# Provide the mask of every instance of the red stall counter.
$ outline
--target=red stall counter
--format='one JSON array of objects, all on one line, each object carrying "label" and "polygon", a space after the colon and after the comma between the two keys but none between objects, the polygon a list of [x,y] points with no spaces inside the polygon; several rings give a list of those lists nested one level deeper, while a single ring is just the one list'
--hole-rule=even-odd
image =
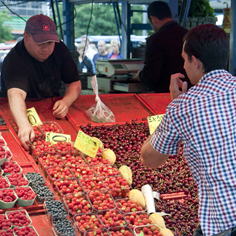
[{"label": "red stall counter", "polygon": [[[114,113],[115,117],[115,123],[124,123],[128,121],[132,121],[132,119],[138,119],[139,121],[148,117],[155,114],[155,111],[148,107],[142,99],[138,95],[134,94],[101,94],[99,96],[102,102]],[[96,103],[95,100],[95,95],[81,95],[72,105],[69,109],[68,118],[73,123],[77,126],[84,124],[90,123],[93,125],[99,125],[99,123],[95,123],[89,119],[85,112]]]},{"label": "red stall counter", "polygon": [[166,109],[168,105],[171,101],[170,93],[151,93],[147,94],[140,94],[138,95],[147,105],[148,106],[153,110],[154,110],[155,114],[164,114],[166,113]]},{"label": "red stall counter", "polygon": [[[42,122],[46,122],[50,121],[58,123],[62,129],[65,134],[70,134],[72,140],[75,140],[78,132],[76,128],[72,123],[68,121],[67,117],[62,119],[56,119],[53,115],[53,107],[55,102],[52,98],[48,98],[46,99],[40,99],[42,100],[36,99],[26,99],[26,105],[27,109],[34,107],[40,118]],[[6,122],[10,127],[13,123],[13,119],[9,108],[8,100],[5,98],[1,98],[0,101],[0,105],[1,109],[6,117]]]},{"label": "red stall counter", "polygon": [[[35,107],[36,110],[39,115],[41,120],[44,121],[53,120],[55,119],[52,113],[52,109],[54,104],[54,101],[50,98],[46,98],[48,99],[40,99],[42,100],[34,99],[26,99],[26,103],[27,109],[33,107]],[[1,98],[0,101],[0,106],[6,116],[8,120],[12,120],[11,112],[10,111],[8,102],[7,98]]]}]

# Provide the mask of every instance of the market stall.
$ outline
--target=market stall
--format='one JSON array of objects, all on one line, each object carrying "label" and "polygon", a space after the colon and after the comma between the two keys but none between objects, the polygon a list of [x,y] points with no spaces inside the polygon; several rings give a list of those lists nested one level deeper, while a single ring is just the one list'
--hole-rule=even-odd
[{"label": "market stall", "polygon": [[[20,227],[27,225],[39,235],[102,235],[97,232],[93,234],[89,234],[88,230],[96,226],[102,228],[105,236],[109,231],[113,235],[118,235],[117,221],[122,226],[123,234],[126,230],[128,235],[138,235],[153,230],[152,235],[158,235],[159,230],[164,232],[160,225],[142,226],[155,222],[156,218],[150,219],[147,204],[141,205],[140,200],[132,202],[130,194],[132,189],[141,190],[143,186],[148,184],[153,191],[160,193],[159,200],[155,200],[156,212],[165,212],[165,226],[173,231],[175,235],[190,235],[197,223],[197,213],[198,201],[194,182],[184,158],[179,158],[183,156],[182,148],[177,156],[171,156],[167,162],[155,171],[143,166],[138,159],[143,141],[149,136],[147,117],[165,113],[165,109],[170,102],[168,94],[105,94],[100,96],[101,100],[112,110],[116,119],[114,123],[94,123],[87,117],[85,112],[95,103],[95,95],[82,95],[70,108],[67,117],[63,119],[55,119],[52,114],[52,108],[55,101],[60,98],[37,100],[26,100],[27,109],[34,107],[42,122],[39,128],[35,128],[36,138],[28,152],[23,149],[17,137],[17,128],[13,120],[8,106],[7,99],[0,99],[0,117],[2,121],[0,126],[1,138],[0,143],[3,148],[4,154],[0,160],[2,175],[8,182],[7,192],[13,191],[17,192],[10,206],[4,199],[0,199],[0,215],[8,217],[9,212],[20,211],[26,211],[26,219]],[[72,143],[76,140],[79,130],[90,136],[99,138],[106,149],[112,150],[115,155],[115,159],[97,155],[93,158],[81,152],[68,143],[57,143],[53,145],[45,141],[46,132],[70,134]],[[33,192],[21,206],[21,195],[17,191],[22,185],[15,183],[16,178],[20,180],[24,188],[31,188]],[[17,223],[11,223],[9,227],[3,228],[9,231],[16,231]],[[13,167],[13,173],[7,173],[8,160]],[[128,173],[128,178],[123,177],[127,170],[131,170],[132,179]],[[113,218],[113,222],[105,222],[108,216]],[[97,151],[103,153],[101,146]],[[120,167],[125,165],[124,172]],[[15,179],[11,175],[16,174]]]}]

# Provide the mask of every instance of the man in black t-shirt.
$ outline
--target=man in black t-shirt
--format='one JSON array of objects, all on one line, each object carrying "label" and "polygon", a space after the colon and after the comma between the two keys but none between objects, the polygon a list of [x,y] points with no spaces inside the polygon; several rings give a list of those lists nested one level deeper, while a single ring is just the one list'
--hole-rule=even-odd
[{"label": "man in black t-shirt", "polygon": [[33,129],[30,125],[27,118],[25,99],[28,98],[45,98],[58,96],[62,81],[66,84],[67,88],[66,92],[63,98],[55,103],[53,109],[53,115],[57,118],[61,118],[65,117],[71,104],[77,99],[81,91],[81,83],[77,69],[77,68],[69,51],[65,44],[59,40],[54,22],[48,17],[42,14],[33,16],[27,21],[24,34],[24,39],[17,44],[7,55],[3,63],[1,76],[2,94],[7,95],[10,108],[13,117],[19,129],[18,136],[23,146],[28,150],[31,143],[35,136]]},{"label": "man in black t-shirt", "polygon": [[184,61],[181,55],[182,51],[183,41],[184,36],[188,30],[178,25],[177,21],[173,21],[173,17],[170,9],[167,3],[160,1],[153,1],[148,8],[148,16],[149,22],[151,26],[155,33],[154,33],[147,39],[144,66],[142,70],[137,73],[135,77],[137,80],[147,84],[149,87],[150,91],[154,91],[156,93],[169,93],[170,78],[172,74],[179,73],[179,72],[185,75],[184,81],[186,81],[186,85],[191,86],[190,82],[186,75],[185,71],[183,67]]}]

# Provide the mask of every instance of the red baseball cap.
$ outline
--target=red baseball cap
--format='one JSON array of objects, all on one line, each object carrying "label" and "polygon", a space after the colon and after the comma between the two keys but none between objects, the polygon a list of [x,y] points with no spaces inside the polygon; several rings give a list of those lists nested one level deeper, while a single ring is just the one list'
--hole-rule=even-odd
[{"label": "red baseball cap", "polygon": [[31,34],[34,41],[39,44],[47,42],[54,41],[59,43],[60,41],[58,37],[55,23],[53,22],[51,18],[42,14],[38,15],[35,15],[29,18],[26,23],[25,29],[25,33],[29,33]]}]

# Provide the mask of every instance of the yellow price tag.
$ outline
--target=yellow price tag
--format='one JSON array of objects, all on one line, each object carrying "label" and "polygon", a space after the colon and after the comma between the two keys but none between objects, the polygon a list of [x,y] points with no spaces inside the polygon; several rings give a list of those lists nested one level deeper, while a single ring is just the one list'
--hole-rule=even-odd
[{"label": "yellow price tag", "polygon": [[58,142],[71,142],[71,135],[63,134],[60,133],[46,132],[45,141],[48,142],[52,142],[50,143],[54,144]]},{"label": "yellow price tag", "polygon": [[79,131],[77,137],[75,141],[74,146],[76,148],[83,153],[91,157],[95,157],[97,153],[99,146],[99,142],[93,139],[92,138],[81,131]]},{"label": "yellow price tag", "polygon": [[163,114],[159,115],[151,116],[147,117],[148,121],[150,134],[154,134],[153,133],[159,125],[160,124],[162,119],[165,114]]},{"label": "yellow price tag", "polygon": [[34,126],[38,126],[42,124],[42,123],[34,107],[27,109],[27,117],[29,122],[32,127]]}]

